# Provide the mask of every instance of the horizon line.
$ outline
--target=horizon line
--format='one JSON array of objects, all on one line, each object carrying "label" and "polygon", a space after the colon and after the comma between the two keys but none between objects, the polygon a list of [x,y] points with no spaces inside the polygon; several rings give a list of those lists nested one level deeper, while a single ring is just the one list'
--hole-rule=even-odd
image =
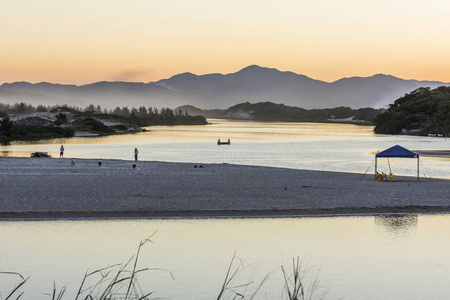
[{"label": "horizon line", "polygon": [[372,75],[368,76],[362,76],[356,75],[348,77],[342,77],[336,80],[332,81],[327,81],[310,77],[308,75],[292,72],[294,71],[282,71],[276,68],[267,67],[263,67],[255,64],[251,64],[232,73],[221,73],[217,72],[201,74],[196,74],[188,71],[175,74],[167,78],[162,78],[155,81],[137,81],[115,80],[103,80],[82,84],[68,83],[64,83],[45,81],[29,81],[23,80],[19,81],[5,82],[1,83],[0,87],[6,84],[25,83],[34,84],[32,85],[41,84],[50,84],[57,85],[74,86],[78,87],[101,83],[125,83],[148,84],[154,84],[158,82],[163,80],[167,80],[176,76],[184,74],[191,74],[198,77],[212,75],[221,75],[225,76],[235,74],[245,69],[252,67],[258,67],[262,69],[275,70],[281,73],[292,73],[296,75],[303,76],[313,80],[331,84],[339,81],[344,79],[361,78],[369,78],[374,77],[378,75],[388,76],[407,81],[430,82],[440,82],[446,84],[450,84],[450,82],[435,80],[430,79],[422,80],[411,78],[407,79],[396,76],[391,74],[381,73],[376,73]]}]

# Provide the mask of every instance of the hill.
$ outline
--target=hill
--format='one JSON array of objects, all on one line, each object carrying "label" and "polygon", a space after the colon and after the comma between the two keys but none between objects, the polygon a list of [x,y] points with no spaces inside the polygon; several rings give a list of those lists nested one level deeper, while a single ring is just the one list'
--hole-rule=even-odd
[{"label": "hill", "polygon": [[231,107],[225,110],[203,110],[193,106],[180,106],[176,110],[180,110],[189,114],[198,115],[202,115],[208,118],[243,120],[274,122],[278,121],[291,122],[340,122],[364,124],[372,124],[378,114],[385,110],[381,109],[367,108],[356,109],[352,109],[348,107],[339,107],[327,109],[313,109],[309,110],[292,106],[287,106],[283,104],[277,104],[269,102],[252,103],[246,102]]},{"label": "hill", "polygon": [[68,104],[74,106],[84,107],[90,104],[100,105],[106,108],[113,108],[117,106],[174,107],[186,104],[211,109],[225,109],[236,104],[248,102],[252,103],[269,102],[312,109],[344,106],[354,108],[370,107],[377,108],[385,107],[395,99],[420,87],[428,87],[433,88],[450,84],[442,82],[407,80],[388,75],[379,74],[369,77],[358,77],[344,78],[330,83],[310,78],[304,75],[254,65],[245,68],[235,73],[197,75],[190,73],[183,73],[156,82],[144,83],[122,82],[100,82],[81,86],[46,83],[39,83],[33,84],[25,82],[5,83],[0,86],[0,102],[13,104],[22,102],[37,105],[57,105]]},{"label": "hill", "polygon": [[376,127],[374,129],[376,133],[395,134],[401,133],[422,135],[433,134],[441,134],[447,136],[450,131],[450,87],[440,87],[435,89],[425,88],[420,88],[394,101],[387,111],[377,116],[375,120]]}]

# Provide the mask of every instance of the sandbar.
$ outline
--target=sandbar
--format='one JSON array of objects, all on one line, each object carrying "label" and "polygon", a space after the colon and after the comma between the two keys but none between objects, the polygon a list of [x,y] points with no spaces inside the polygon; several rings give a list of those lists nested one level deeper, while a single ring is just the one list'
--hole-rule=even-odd
[{"label": "sandbar", "polygon": [[77,159],[61,158],[26,158],[0,157],[0,219],[67,219],[104,218],[200,218],[241,217],[278,217],[389,214],[450,213],[450,180],[408,177],[399,177],[397,182],[382,182],[374,180],[374,174],[365,174],[291,169],[225,164],[174,163],[170,162],[84,159]]}]

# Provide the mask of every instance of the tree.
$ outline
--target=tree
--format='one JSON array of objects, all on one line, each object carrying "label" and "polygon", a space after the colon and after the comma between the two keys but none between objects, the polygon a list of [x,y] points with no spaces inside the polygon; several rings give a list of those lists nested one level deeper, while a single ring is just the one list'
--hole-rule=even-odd
[{"label": "tree", "polygon": [[440,87],[432,90],[429,88],[419,88],[412,92],[398,99],[391,105],[387,112],[378,115],[375,121],[376,126],[374,130],[378,133],[396,134],[402,131],[402,129],[417,129],[421,130],[420,134],[435,133],[444,133],[448,132],[448,121],[450,117],[450,87]]},{"label": "tree", "polygon": [[162,108],[160,112],[160,116],[161,118],[164,122],[168,122],[170,123],[174,121],[174,115],[175,117],[174,111],[168,108]]},{"label": "tree", "polygon": [[139,113],[137,109],[133,107],[131,110],[131,114],[134,116],[140,115],[139,114]]},{"label": "tree", "polygon": [[67,115],[61,112],[60,113],[56,115],[56,123],[57,125],[64,124],[68,122],[68,118]]},{"label": "tree", "polygon": [[91,104],[87,106],[84,110],[84,111],[89,112],[94,112],[95,110],[95,108],[93,104]]},{"label": "tree", "polygon": [[38,105],[36,109],[37,112],[47,112],[47,108],[46,107],[42,105]]},{"label": "tree", "polygon": [[13,106],[12,110],[19,114],[22,114],[31,113],[35,111],[35,108],[31,105],[27,105],[26,103],[20,102],[22,103],[17,103]]},{"label": "tree", "polygon": [[148,113],[146,108],[144,106],[140,106],[139,109],[139,113],[138,113],[140,117],[146,117]]},{"label": "tree", "polygon": [[10,120],[9,116],[6,116],[2,118],[0,122],[0,131],[2,134],[9,135],[12,127],[14,126],[14,122]]},{"label": "tree", "polygon": [[122,114],[121,108],[118,106],[112,111],[113,114],[120,115]]},{"label": "tree", "polygon": [[129,109],[127,109],[129,108],[125,106],[123,107],[122,108],[122,115],[127,116],[129,116],[131,113]]}]

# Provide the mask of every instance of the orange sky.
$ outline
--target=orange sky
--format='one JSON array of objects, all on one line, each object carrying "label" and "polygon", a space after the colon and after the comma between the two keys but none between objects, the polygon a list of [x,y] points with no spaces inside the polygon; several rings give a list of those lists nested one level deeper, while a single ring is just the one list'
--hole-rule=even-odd
[{"label": "orange sky", "polygon": [[450,2],[442,0],[419,1],[415,0],[386,0],[370,1],[344,0],[338,1],[236,0],[220,1],[142,0],[118,1],[114,0],[44,1],[20,0],[3,2],[0,12],[1,45],[0,50],[0,83],[19,81],[85,84],[104,80],[111,81],[117,80],[151,82],[188,71],[199,75],[211,73],[232,73],[252,64],[294,72],[325,81],[333,81],[343,77],[362,76],[384,73],[407,79],[450,81],[450,21]]}]

